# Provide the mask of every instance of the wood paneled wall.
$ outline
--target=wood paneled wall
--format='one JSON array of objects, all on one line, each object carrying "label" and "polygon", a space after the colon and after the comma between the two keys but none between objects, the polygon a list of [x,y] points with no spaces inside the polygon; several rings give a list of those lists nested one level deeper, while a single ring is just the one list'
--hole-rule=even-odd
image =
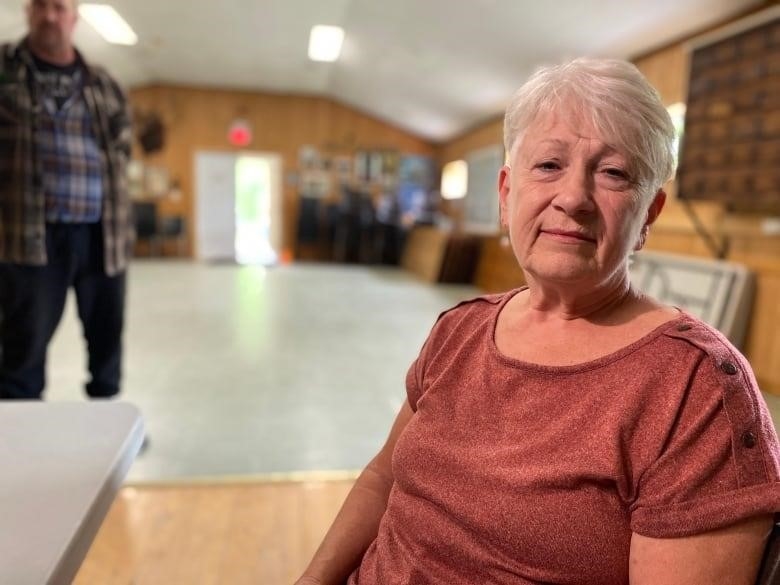
[{"label": "wood paneled wall", "polygon": [[[729,245],[726,259],[743,263],[756,273],[757,288],[752,317],[744,350],[753,366],[762,389],[780,396],[780,304],[777,300],[780,296],[780,236],[763,234],[760,228],[762,217],[728,213],[720,204],[703,201],[694,203],[693,207],[703,223],[718,242],[727,241]],[[704,241],[697,233],[693,223],[676,197],[676,183],[672,181],[664,187],[669,195],[665,209],[652,229],[646,248],[710,258],[711,253]],[[634,60],[635,64],[658,90],[667,105],[686,100],[690,55],[685,40]],[[497,117],[437,149],[438,161],[442,164],[465,156],[469,151],[502,142],[502,119]],[[482,266],[479,272],[482,286],[491,290],[502,288],[487,278],[491,272]],[[506,256],[511,251],[497,248],[492,253]],[[778,2],[767,2],[765,6],[776,5]]]},{"label": "wood paneled wall", "polygon": [[[246,150],[252,152],[271,152],[281,154],[283,161],[283,241],[286,248],[293,249],[298,209],[298,191],[287,177],[297,171],[299,148],[305,145],[313,145],[324,155],[352,155],[358,149],[396,149],[402,153],[434,155],[433,145],[395,127],[329,99],[317,97],[173,86],[151,86],[130,91],[132,106],[143,112],[154,111],[162,117],[166,130],[166,144],[163,151],[142,159],[146,164],[164,166],[181,185],[182,197],[177,201],[167,200],[161,201],[161,214],[183,214],[191,235],[194,227],[194,157],[197,150],[240,151],[228,144],[227,134],[230,123],[237,118],[247,119],[253,128],[254,141]],[[190,236],[190,253],[193,240]]]},{"label": "wood paneled wall", "polygon": [[437,159],[441,166],[451,161],[455,160],[464,159],[469,152],[485,147],[503,143],[503,114],[501,114],[457,138],[438,147],[436,153]]}]

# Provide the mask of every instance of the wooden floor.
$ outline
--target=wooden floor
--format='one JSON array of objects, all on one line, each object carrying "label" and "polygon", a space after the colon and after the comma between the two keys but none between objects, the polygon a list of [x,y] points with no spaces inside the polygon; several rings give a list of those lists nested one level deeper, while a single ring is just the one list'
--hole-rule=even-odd
[{"label": "wooden floor", "polygon": [[80,585],[214,585],[220,584],[289,585],[294,582],[308,562],[352,485],[355,477],[318,479],[310,478],[297,481],[238,481],[215,484],[158,485],[125,487],[121,490],[91,548],[74,583]]}]

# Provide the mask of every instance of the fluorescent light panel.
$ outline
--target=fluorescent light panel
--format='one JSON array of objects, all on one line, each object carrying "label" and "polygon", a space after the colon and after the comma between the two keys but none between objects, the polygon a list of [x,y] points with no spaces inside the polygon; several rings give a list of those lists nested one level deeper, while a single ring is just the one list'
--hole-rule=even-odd
[{"label": "fluorescent light panel", "polygon": [[468,165],[466,161],[462,160],[456,160],[448,163],[443,167],[441,183],[441,197],[448,200],[459,199],[464,198],[467,192],[468,180]]},{"label": "fluorescent light panel", "polygon": [[340,27],[324,25],[314,25],[311,30],[309,42],[308,55],[311,60],[318,61],[332,62],[338,59],[341,49],[344,37],[344,30]]},{"label": "fluorescent light panel", "polygon": [[79,14],[85,20],[109,43],[124,45],[134,45],[138,42],[138,38],[136,34],[126,21],[122,17],[112,6],[103,4],[79,4]]}]

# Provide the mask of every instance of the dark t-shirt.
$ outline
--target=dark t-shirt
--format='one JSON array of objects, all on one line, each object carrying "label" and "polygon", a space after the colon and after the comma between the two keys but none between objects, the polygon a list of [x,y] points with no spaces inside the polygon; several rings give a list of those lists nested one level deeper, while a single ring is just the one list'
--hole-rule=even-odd
[{"label": "dark t-shirt", "polygon": [[712,530],[755,515],[780,511],[780,460],[776,433],[748,363],[719,332],[685,313],[613,354],[580,365],[556,367],[526,363],[501,354],[494,342],[495,320],[514,292],[467,301],[441,316],[407,375],[408,400],[415,414],[400,437],[393,456],[394,484],[378,535],[349,581],[350,585],[446,583],[450,585],[627,584],[631,533],[652,537],[679,537]]},{"label": "dark t-shirt", "polygon": [[63,66],[50,63],[39,58],[33,54],[35,69],[33,73],[33,79],[42,95],[46,98],[53,99],[59,111],[68,100],[77,95],[81,88],[83,79],[83,66],[79,60],[75,60],[71,64]]}]

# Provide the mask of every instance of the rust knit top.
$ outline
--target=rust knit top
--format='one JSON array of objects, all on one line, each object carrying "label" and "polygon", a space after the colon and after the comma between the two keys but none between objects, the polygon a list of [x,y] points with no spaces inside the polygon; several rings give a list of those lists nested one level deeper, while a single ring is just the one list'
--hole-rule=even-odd
[{"label": "rust knit top", "polygon": [[632,531],[650,537],[678,537],[715,529],[754,515],[780,511],[780,451],[773,425],[748,363],[719,332],[686,314],[657,328],[641,339],[608,356],[575,366],[551,367],[522,362],[501,354],[493,341],[498,312],[517,291],[469,300],[442,314],[407,375],[407,397],[415,414],[396,444],[393,460],[394,484],[377,537],[348,581],[350,585],[628,584],[629,547]]}]

